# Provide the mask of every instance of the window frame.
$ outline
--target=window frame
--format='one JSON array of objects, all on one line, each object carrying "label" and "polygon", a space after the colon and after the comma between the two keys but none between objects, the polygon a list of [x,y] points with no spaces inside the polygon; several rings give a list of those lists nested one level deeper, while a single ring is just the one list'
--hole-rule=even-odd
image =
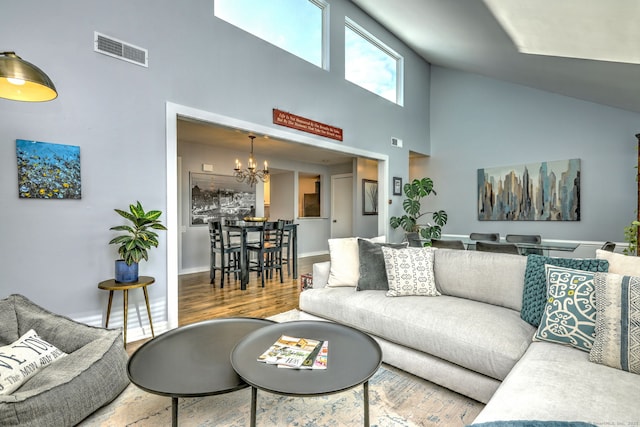
[{"label": "window frame", "polygon": [[[351,18],[345,16],[345,38],[344,42],[345,52],[345,69],[344,76],[345,80],[358,86],[380,97],[396,104],[400,106],[404,106],[404,57],[398,53],[371,33],[358,24]],[[347,29],[352,31],[376,48],[395,60],[396,66],[396,86],[395,101],[385,97],[364,87],[357,83],[347,79],[346,74],[348,60],[346,46],[346,31]]]},{"label": "window frame", "polygon": [[214,7],[214,16],[224,22],[237,28],[290,54],[308,63],[325,70],[329,70],[330,45],[329,36],[329,30],[330,4],[325,0],[305,0],[320,9],[321,17],[321,34],[320,39],[321,43],[320,50],[320,64],[311,61],[290,50],[276,44],[272,41],[264,38],[223,18],[217,14],[216,1],[214,0],[213,9]]}]

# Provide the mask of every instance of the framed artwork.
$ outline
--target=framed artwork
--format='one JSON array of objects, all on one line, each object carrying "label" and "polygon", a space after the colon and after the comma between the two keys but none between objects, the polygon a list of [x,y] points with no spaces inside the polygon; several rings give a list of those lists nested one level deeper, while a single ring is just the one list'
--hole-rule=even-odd
[{"label": "framed artwork", "polygon": [[247,216],[255,216],[256,197],[255,188],[245,183],[238,182],[235,177],[231,176],[202,173],[190,172],[190,226],[206,225],[209,219],[223,217],[229,219],[240,220]]},{"label": "framed artwork", "polygon": [[580,221],[580,178],[581,170],[580,159],[565,160],[524,164],[515,166],[478,169],[478,220],[483,221],[499,220],[508,221]]},{"label": "framed artwork", "polygon": [[16,152],[18,176],[18,193],[20,198],[43,199],[81,199],[80,147],[75,146],[17,139],[16,144]]},{"label": "framed artwork", "polygon": [[362,203],[363,209],[363,215],[378,215],[378,182],[374,180],[362,179],[362,189],[363,199]]},{"label": "framed artwork", "polygon": [[393,195],[402,195],[402,178],[400,177],[393,177]]}]

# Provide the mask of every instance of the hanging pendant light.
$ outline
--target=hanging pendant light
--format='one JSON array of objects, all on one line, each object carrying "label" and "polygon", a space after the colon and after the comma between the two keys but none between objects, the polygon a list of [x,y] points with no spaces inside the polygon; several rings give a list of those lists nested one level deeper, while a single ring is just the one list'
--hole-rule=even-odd
[{"label": "hanging pendant light", "polygon": [[50,78],[41,70],[34,65],[22,59],[13,52],[2,52],[0,55],[0,98],[4,98],[12,100],[35,102],[49,101],[55,99],[58,95],[54,85]]},{"label": "hanging pendant light", "polygon": [[256,137],[252,135],[247,136],[251,139],[251,149],[248,161],[248,166],[246,169],[242,169],[242,165],[237,158],[235,162],[234,175],[238,182],[245,182],[253,187],[258,181],[267,182],[269,181],[269,173],[267,161],[264,161],[264,170],[257,170],[257,165],[253,153],[253,144]]}]

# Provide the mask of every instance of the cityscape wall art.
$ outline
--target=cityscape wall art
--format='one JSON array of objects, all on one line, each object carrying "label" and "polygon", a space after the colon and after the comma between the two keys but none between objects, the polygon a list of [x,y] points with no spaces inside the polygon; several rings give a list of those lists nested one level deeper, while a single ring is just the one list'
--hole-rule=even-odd
[{"label": "cityscape wall art", "polygon": [[191,212],[191,226],[206,225],[211,218],[223,218],[233,220],[240,220],[247,216],[255,216],[256,197],[255,188],[243,182],[238,182],[235,177],[231,176],[190,172]]},{"label": "cityscape wall art", "polygon": [[81,199],[80,147],[67,145],[17,139],[16,148],[18,179],[18,193],[20,198],[43,199]]},{"label": "cityscape wall art", "polygon": [[532,163],[513,166],[478,169],[478,220],[485,221],[580,221],[580,159],[565,160]]}]

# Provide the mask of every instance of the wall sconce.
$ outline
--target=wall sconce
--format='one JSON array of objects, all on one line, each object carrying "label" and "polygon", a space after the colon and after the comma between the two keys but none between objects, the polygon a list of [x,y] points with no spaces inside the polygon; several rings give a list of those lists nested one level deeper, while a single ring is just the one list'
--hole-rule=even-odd
[{"label": "wall sconce", "polygon": [[41,70],[34,65],[22,59],[13,52],[0,52],[0,98],[20,101],[35,102],[49,101],[55,99],[58,95],[54,85],[50,78]]}]

